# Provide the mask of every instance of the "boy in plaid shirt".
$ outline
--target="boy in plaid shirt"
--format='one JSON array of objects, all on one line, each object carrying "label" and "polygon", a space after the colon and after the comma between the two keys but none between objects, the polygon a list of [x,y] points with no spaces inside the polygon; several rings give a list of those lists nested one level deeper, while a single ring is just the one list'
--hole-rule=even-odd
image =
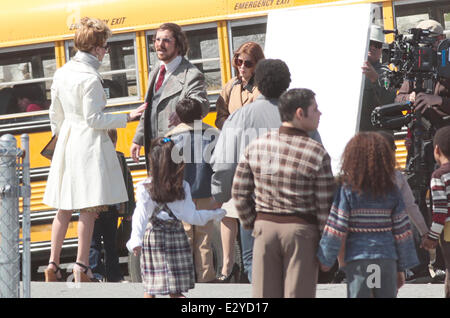
[{"label": "boy in plaid shirt", "polygon": [[282,95],[279,101],[279,109],[282,125],[278,130],[274,130],[255,140],[247,147],[237,167],[233,183],[232,194],[243,227],[248,229],[253,228],[254,243],[253,254],[253,297],[277,298],[282,297],[315,297],[318,271],[318,265],[315,257],[319,240],[329,213],[335,184],[330,165],[330,157],[322,145],[308,136],[307,132],[317,130],[321,113],[314,98],[315,94],[310,89],[292,89]]}]

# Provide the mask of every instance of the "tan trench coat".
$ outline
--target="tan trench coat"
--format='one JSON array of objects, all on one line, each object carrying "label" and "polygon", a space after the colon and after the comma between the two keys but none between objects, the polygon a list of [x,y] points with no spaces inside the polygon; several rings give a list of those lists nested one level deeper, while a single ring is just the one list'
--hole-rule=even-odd
[{"label": "tan trench coat", "polygon": [[217,117],[216,118],[215,125],[221,130],[224,123],[228,116],[238,109],[244,105],[251,103],[260,95],[258,88],[254,84],[251,90],[243,89],[242,84],[238,81],[237,77],[233,77],[225,86],[222,90],[216,104]]}]

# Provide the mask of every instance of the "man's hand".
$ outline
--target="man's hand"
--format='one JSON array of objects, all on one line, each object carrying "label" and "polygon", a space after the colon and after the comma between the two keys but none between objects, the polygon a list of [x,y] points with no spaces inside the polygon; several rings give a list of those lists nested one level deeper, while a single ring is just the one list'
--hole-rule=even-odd
[{"label": "man's hand", "polygon": [[212,209],[218,209],[222,207],[223,203],[215,201],[216,200],[212,200],[215,202],[213,203],[212,204]]},{"label": "man's hand", "polygon": [[139,163],[139,159],[140,153],[141,145],[134,143],[132,143],[130,150],[131,156],[133,160],[137,163]]},{"label": "man's hand", "polygon": [[435,249],[437,247],[438,243],[438,241],[432,240],[425,235],[422,239],[422,241],[420,247],[421,247],[427,250]]},{"label": "man's hand", "polygon": [[371,64],[367,61],[365,61],[362,67],[363,73],[372,83],[375,83],[378,79],[379,75],[378,74]]},{"label": "man's hand", "polygon": [[176,112],[172,112],[174,113],[170,114],[169,119],[169,127],[176,126],[181,123],[181,122]]},{"label": "man's hand", "polygon": [[421,113],[425,113],[426,109],[430,108],[434,106],[438,106],[442,105],[442,97],[440,96],[430,94],[426,94],[422,92],[418,93],[415,99],[415,111],[421,111]]},{"label": "man's hand", "polygon": [[327,266],[326,266],[322,264],[319,262],[320,268],[323,272],[327,272],[332,268]]},{"label": "man's hand", "polygon": [[142,248],[141,246],[138,246],[134,248],[133,251],[134,256],[139,256],[141,252]]}]

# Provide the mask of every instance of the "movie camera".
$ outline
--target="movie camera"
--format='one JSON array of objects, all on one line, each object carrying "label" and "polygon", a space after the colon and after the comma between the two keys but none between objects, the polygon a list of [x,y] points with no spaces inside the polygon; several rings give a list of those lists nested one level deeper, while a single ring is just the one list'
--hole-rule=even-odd
[{"label": "movie camera", "polygon": [[[408,182],[412,190],[417,203],[426,221],[430,222],[430,215],[426,201],[430,177],[434,168],[433,147],[432,139],[436,129],[449,124],[432,109],[428,109],[423,113],[415,110],[414,104],[409,102],[395,103],[376,107],[371,114],[371,121],[374,126],[391,130],[399,130],[404,126],[408,127],[410,134],[407,163],[405,171]],[[429,94],[433,94],[437,81],[443,78],[450,79],[450,40],[444,40],[439,43],[433,33],[428,30],[418,29],[410,29],[408,35],[402,35],[395,31],[385,31],[385,33],[395,33],[395,40],[385,52],[393,69],[386,74],[389,88],[399,88],[404,81],[409,81],[410,86],[416,94],[423,92]]]},{"label": "movie camera", "polygon": [[[387,57],[387,62],[393,67],[386,75],[389,88],[399,88],[404,81],[409,81],[415,92],[433,93],[436,84],[439,78],[450,78],[450,40],[446,39],[438,43],[434,33],[428,30],[413,28],[408,31],[409,35],[398,34],[398,30],[390,31],[384,31],[385,34],[391,33],[395,33],[395,39],[384,52]],[[424,114],[414,113],[414,105],[410,102],[405,102],[379,106],[375,108],[371,115],[371,121],[374,126],[386,129],[399,130],[413,121],[420,118],[426,130],[433,128],[438,128],[446,124],[442,118],[431,109],[426,110]]]}]

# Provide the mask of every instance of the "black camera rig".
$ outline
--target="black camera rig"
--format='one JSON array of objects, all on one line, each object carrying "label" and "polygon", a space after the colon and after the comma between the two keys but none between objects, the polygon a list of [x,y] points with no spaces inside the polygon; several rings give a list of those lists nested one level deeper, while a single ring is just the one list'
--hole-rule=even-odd
[{"label": "black camera rig", "polygon": [[390,86],[399,88],[404,80],[408,80],[427,79],[435,80],[439,77],[450,78],[450,69],[448,51],[450,44],[450,40],[444,40],[436,48],[437,40],[434,33],[428,30],[414,28],[408,30],[408,35],[398,34],[398,30],[390,31],[384,31],[384,34],[395,33],[395,39],[383,53],[387,58],[388,64],[391,64],[397,69],[389,74]]},{"label": "black camera rig", "polygon": [[[432,94],[435,86],[439,78],[450,78],[450,40],[447,39],[438,44],[434,33],[428,30],[414,28],[409,30],[407,35],[399,34],[397,30],[391,31],[384,31],[385,34],[391,33],[395,33],[395,39],[383,53],[387,58],[387,63],[391,65],[393,69],[386,74],[386,78],[389,88],[399,88],[404,81],[409,81],[414,92],[418,93],[423,92]],[[395,103],[376,107],[372,113],[371,121],[374,126],[389,129],[398,130],[415,119],[414,108],[413,104],[409,103]],[[431,125],[438,128],[444,124],[441,117],[431,110],[427,110],[422,116],[429,120]],[[403,116],[403,111],[408,111],[407,115]]]},{"label": "black camera rig", "polygon": [[[371,115],[371,121],[374,127],[392,130],[399,130],[405,126],[409,129],[411,136],[411,144],[408,150],[408,157],[405,172],[418,204],[426,221],[430,223],[430,218],[426,203],[426,194],[429,187],[429,182],[434,166],[432,139],[436,130],[443,126],[448,125],[448,122],[433,110],[429,109],[422,113],[414,109],[414,104],[408,101],[379,106],[374,109]],[[398,31],[383,31],[386,33],[395,33],[395,39],[384,52],[387,57],[387,61],[393,68],[386,75],[389,88],[399,88],[404,81],[408,81],[412,89],[416,94],[423,92],[432,95],[439,78],[450,78],[450,40],[446,40],[436,43],[437,39],[432,31],[420,29],[410,29],[407,35],[398,34]]]}]

